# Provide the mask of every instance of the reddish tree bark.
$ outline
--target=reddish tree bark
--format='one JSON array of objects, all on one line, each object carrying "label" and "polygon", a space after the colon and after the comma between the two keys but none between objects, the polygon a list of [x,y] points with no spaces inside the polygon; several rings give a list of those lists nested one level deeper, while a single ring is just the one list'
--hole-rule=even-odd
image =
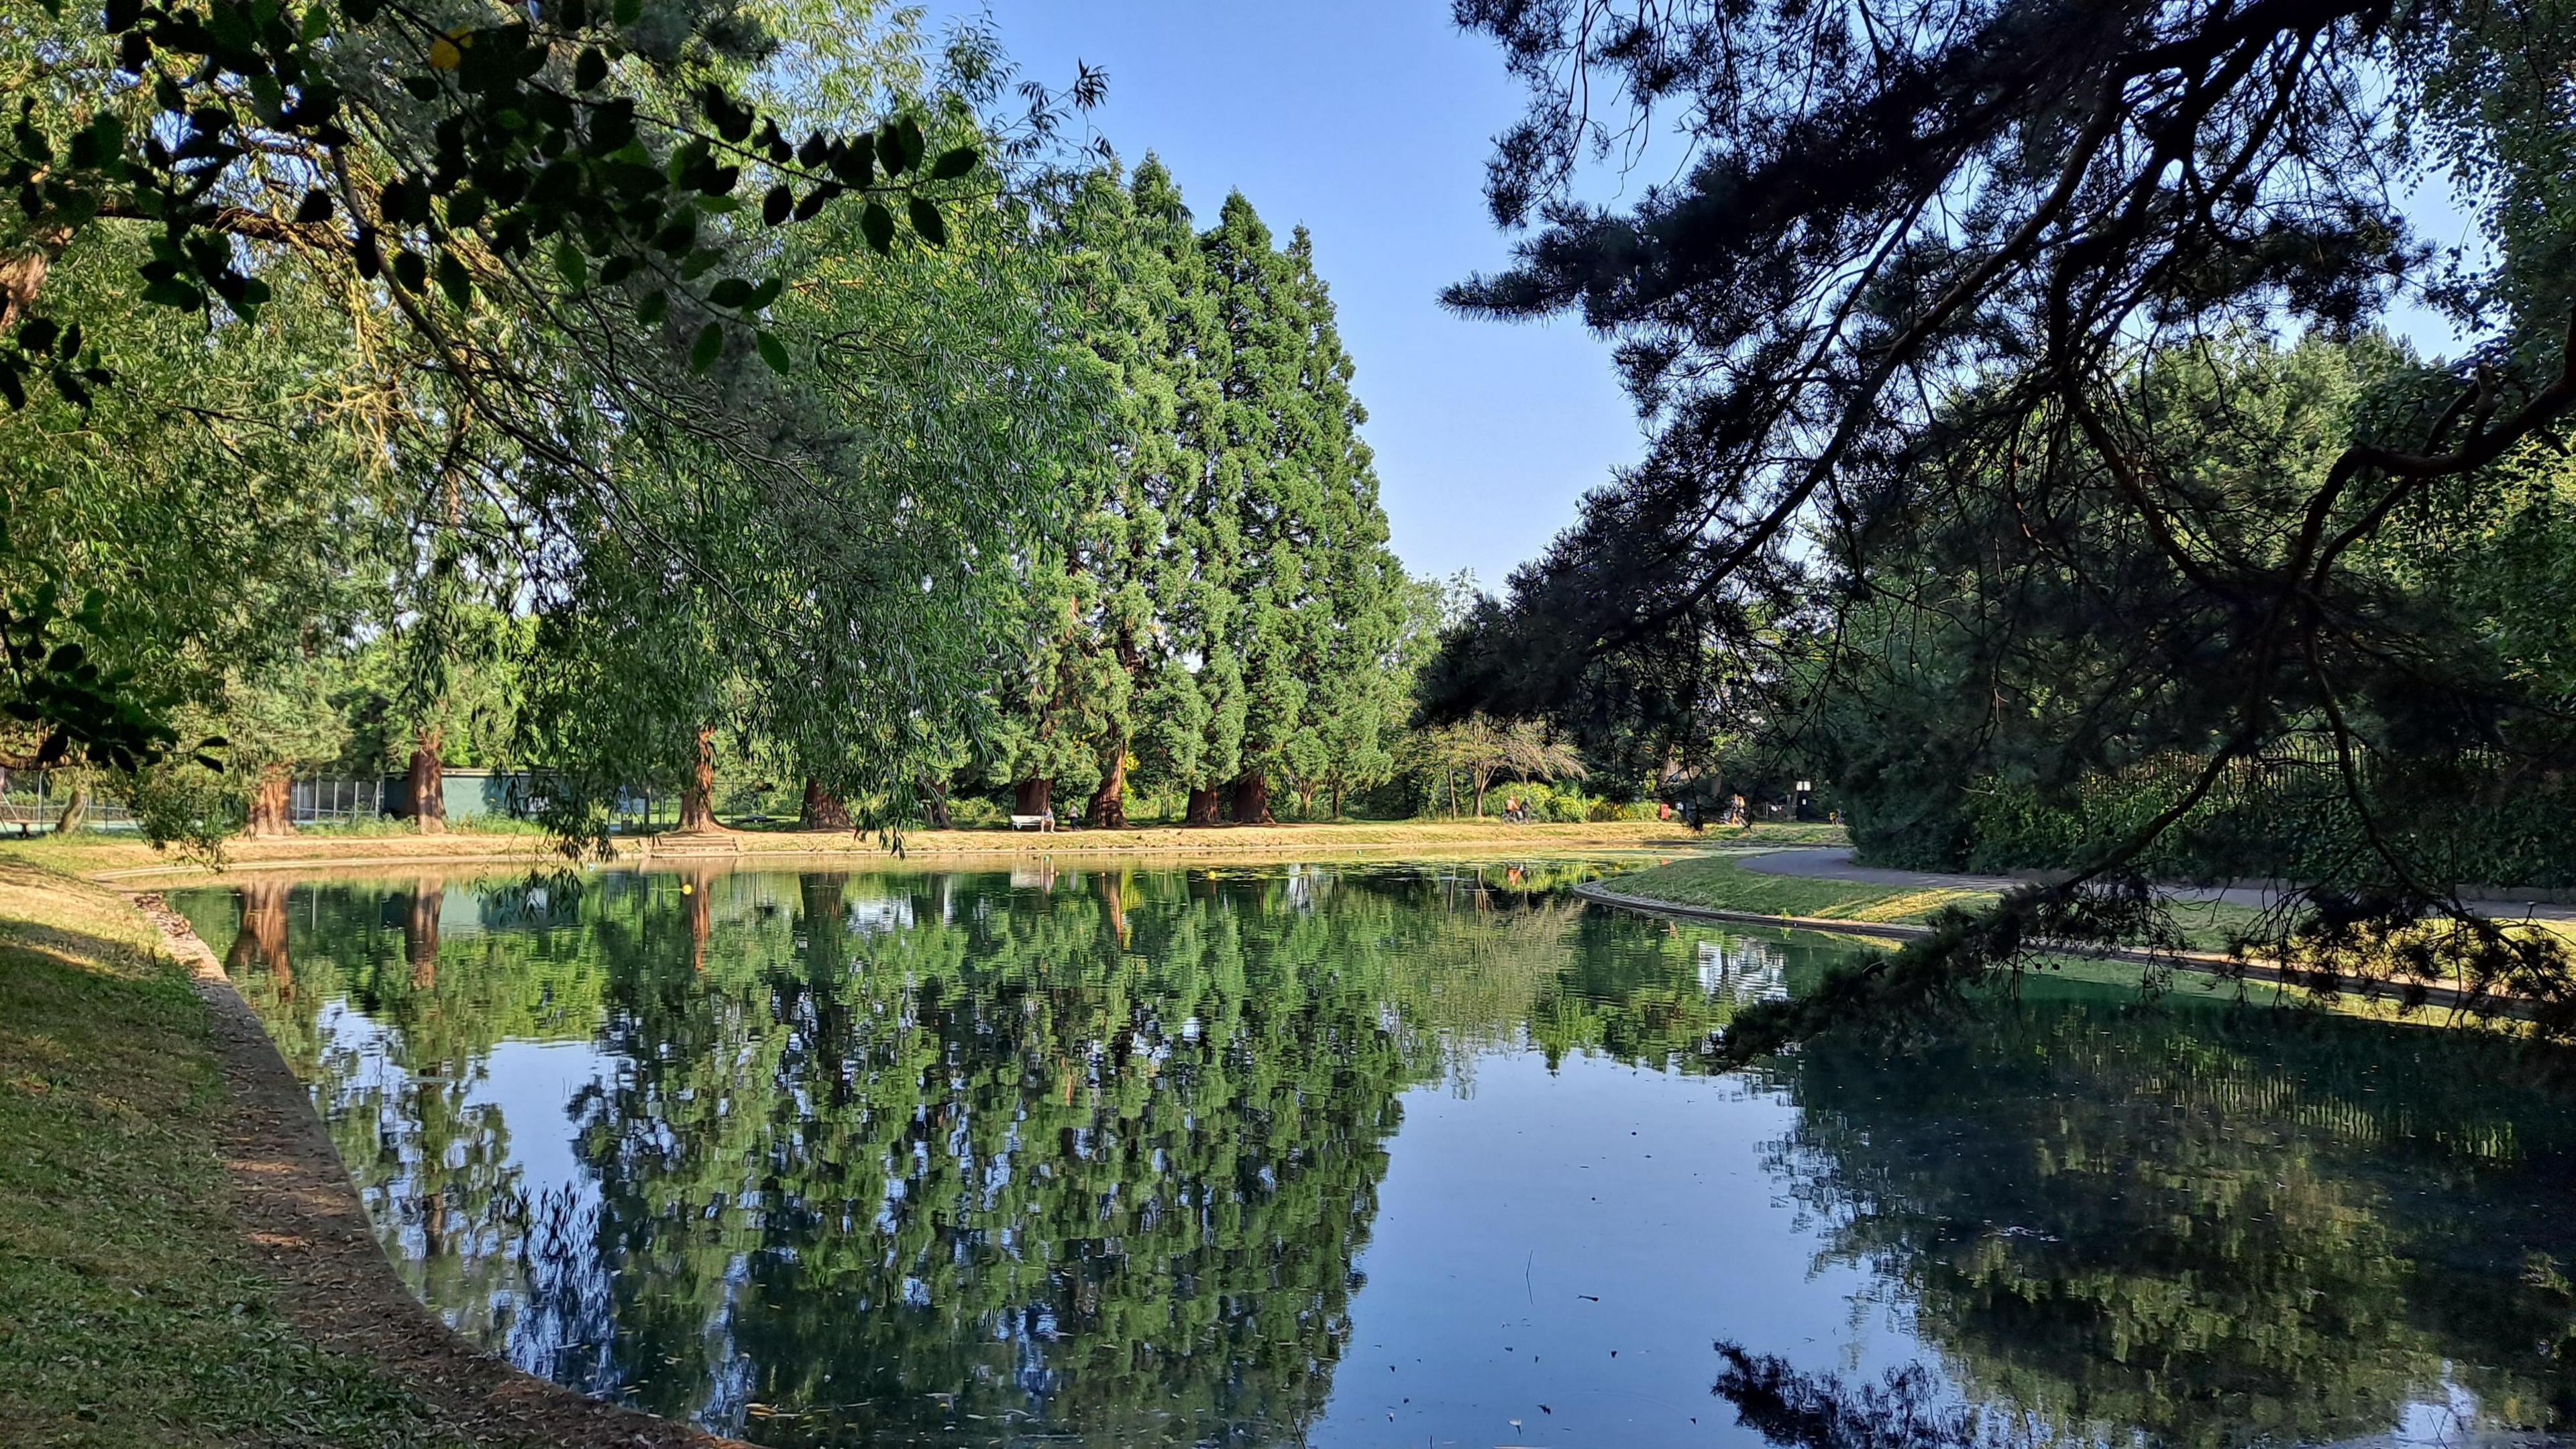
[{"label": "reddish tree bark", "polygon": [[928,775],[917,778],[916,787],[930,824],[936,829],[950,829],[953,823],[946,786]]},{"label": "reddish tree bark", "polygon": [[1052,780],[1047,778],[1020,780],[1014,784],[1014,815],[1044,815],[1051,809]]},{"label": "reddish tree bark", "polygon": [[242,907],[239,932],[226,957],[226,973],[239,978],[255,965],[266,965],[280,1000],[293,999],[294,979],[288,952],[288,886],[282,881],[248,881],[240,888]]},{"label": "reddish tree bark", "polygon": [[1092,823],[1102,828],[1123,829],[1128,823],[1124,811],[1124,799],[1126,764],[1125,750],[1122,744],[1114,748],[1110,756],[1110,765],[1092,799],[1087,813]]},{"label": "reddish tree bark", "polygon": [[1203,789],[1195,788],[1189,792],[1186,818],[1186,823],[1191,825],[1212,826],[1221,822],[1221,792],[1215,787],[1211,786]]},{"label": "reddish tree bark", "polygon": [[686,871],[681,887],[686,907],[686,916],[691,945],[691,962],[693,973],[703,974],[712,926],[711,902],[708,887],[714,873],[710,867],[696,866]]},{"label": "reddish tree bark", "polygon": [[1127,878],[1126,873],[1102,871],[1095,876],[1097,887],[1118,942],[1123,948],[1130,941],[1130,927],[1124,911],[1124,889]]},{"label": "reddish tree bark", "polygon": [[406,957],[411,969],[411,981],[415,989],[426,991],[435,986],[439,940],[439,919],[444,891],[428,882],[418,882],[409,897],[404,927]]},{"label": "reddish tree bark", "polygon": [[714,815],[712,804],[714,785],[714,751],[712,726],[698,730],[696,754],[691,780],[682,790],[677,832],[715,832],[724,828]]},{"label": "reddish tree bark", "polygon": [[1267,777],[1258,771],[1245,773],[1235,781],[1233,792],[1233,815],[1236,824],[1255,825],[1270,825],[1276,823],[1269,806]]},{"label": "reddish tree bark", "polygon": [[827,988],[840,979],[848,964],[848,946],[844,894],[847,876],[840,873],[807,873],[799,881],[809,978],[814,985],[826,988],[827,994],[818,1000],[818,1006],[826,1006],[831,999]]},{"label": "reddish tree bark", "polygon": [[292,817],[292,776],[284,765],[271,765],[263,768],[257,779],[246,811],[245,834],[254,837],[276,837],[295,833]]},{"label": "reddish tree bark", "polygon": [[824,829],[847,830],[852,828],[852,819],[844,802],[835,794],[823,788],[819,781],[809,777],[804,782],[799,822],[805,829]]},{"label": "reddish tree bark", "polygon": [[442,739],[439,730],[432,728],[422,732],[412,753],[406,779],[407,805],[419,832],[426,835],[443,834],[446,828],[444,811]]}]

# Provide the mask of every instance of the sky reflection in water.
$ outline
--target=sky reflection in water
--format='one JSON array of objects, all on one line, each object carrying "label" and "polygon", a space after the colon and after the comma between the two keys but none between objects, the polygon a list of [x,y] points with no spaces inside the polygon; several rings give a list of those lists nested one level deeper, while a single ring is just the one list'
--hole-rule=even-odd
[{"label": "sky reflection in water", "polygon": [[[768,1444],[1759,1445],[1782,1413],[1983,1415],[1977,1434],[2186,1445],[2455,1442],[2474,1430],[2559,1428],[2576,1412],[2576,1158],[2568,1102],[2495,1047],[2404,1028],[2176,998],[2140,1011],[2117,989],[2051,978],[1909,1044],[1824,1043],[1757,1073],[1711,1074],[1705,1048],[1741,1001],[1799,988],[1848,945],[1675,926],[1581,908],[1554,889],[1580,868],[1561,865],[834,875],[670,873],[302,884],[270,880],[178,896],[312,1086],[403,1275],[452,1324],[538,1374]],[[1768,1399],[1727,1371],[1719,1340],[1780,1360]]]}]

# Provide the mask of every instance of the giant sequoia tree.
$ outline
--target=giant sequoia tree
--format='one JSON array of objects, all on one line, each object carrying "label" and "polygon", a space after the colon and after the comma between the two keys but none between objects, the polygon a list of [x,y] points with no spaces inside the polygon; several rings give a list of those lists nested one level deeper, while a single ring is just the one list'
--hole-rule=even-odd
[{"label": "giant sequoia tree", "polygon": [[1240,193],[1227,198],[1216,225],[1198,234],[1167,171],[1149,156],[1125,187],[1108,171],[1087,177],[1063,213],[1067,301],[1113,405],[1095,450],[1073,468],[1075,524],[1066,543],[1034,552],[1023,570],[1025,638],[1003,672],[994,771],[1021,813],[1039,813],[1065,794],[1088,796],[1093,820],[1123,824],[1132,764],[1136,785],[1185,793],[1193,823],[1268,821],[1273,783],[1296,790],[1307,809],[1332,782],[1368,784],[1385,770],[1384,734],[1399,722],[1391,675],[1400,642],[1401,572],[1393,557],[1333,307],[1302,228],[1284,248]]},{"label": "giant sequoia tree", "polygon": [[[1537,223],[1510,270],[1454,288],[1455,306],[1504,318],[1572,311],[1619,340],[1627,380],[1659,425],[1647,460],[1586,501],[1582,521],[1514,581],[1514,603],[1452,658],[1458,699],[1544,707],[1642,659],[1705,697],[1752,617],[1814,599],[1828,617],[1907,586],[1886,563],[1910,521],[1949,513],[2004,521],[1985,541],[2002,574],[2067,576],[2107,648],[2143,666],[2059,679],[2104,720],[2137,718],[2202,761],[2163,805],[2088,862],[2094,876],[2119,869],[2204,797],[2234,763],[2295,732],[2326,739],[2359,800],[2366,753],[2405,740],[2561,752],[2560,701],[2489,673],[2359,561],[2392,520],[2442,490],[2479,490],[2500,458],[2554,429],[2576,399],[2567,158],[2576,104],[2560,82],[2576,38],[2565,14],[2468,2],[2396,7],[2369,0],[2189,0],[2097,6],[2038,0],[1726,6],[1463,0],[1459,19],[1500,39],[1535,105],[1497,147],[1489,194],[1505,225]],[[2484,340],[2457,362],[2409,369],[2376,389],[2333,458],[2259,509],[2168,466],[2132,378],[2142,361],[2239,331],[2350,333],[2399,296],[2431,297]],[[2402,203],[2427,170],[2447,172],[2495,245],[2492,266],[2434,254],[2411,236]],[[1584,204],[1582,160],[1633,144],[1672,177],[1622,212]],[[2456,946],[2477,978],[2550,991],[2530,952],[2463,921]],[[2380,838],[2360,876],[2419,906],[2450,887]],[[1981,598],[1998,619],[2042,621],[2040,596],[2007,586]]]}]

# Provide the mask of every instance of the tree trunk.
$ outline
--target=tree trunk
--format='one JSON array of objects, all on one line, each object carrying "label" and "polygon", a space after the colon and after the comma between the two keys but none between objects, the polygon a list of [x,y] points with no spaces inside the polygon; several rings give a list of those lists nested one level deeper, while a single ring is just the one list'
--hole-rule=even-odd
[{"label": "tree trunk", "polygon": [[1126,756],[1122,741],[1112,752],[1109,765],[1087,811],[1091,823],[1099,828],[1124,829],[1128,823],[1124,808]]},{"label": "tree trunk", "polygon": [[916,786],[930,824],[937,829],[948,829],[953,827],[953,819],[945,786],[930,776],[917,777]]},{"label": "tree trunk", "polygon": [[809,980],[820,989],[838,981],[847,969],[849,942],[844,894],[847,876],[840,873],[808,873],[799,877]]},{"label": "tree trunk", "polygon": [[57,221],[39,228],[21,244],[27,249],[0,259],[0,334],[14,334],[22,315],[31,307],[47,279],[51,263],[69,241],[72,232]]},{"label": "tree trunk", "polygon": [[1269,806],[1267,778],[1265,772],[1253,771],[1240,775],[1233,785],[1234,821],[1242,825],[1272,825],[1276,823]]},{"label": "tree trunk", "polygon": [[426,991],[435,987],[439,937],[439,919],[444,891],[426,883],[418,883],[410,894],[403,932],[406,956],[411,969],[411,981],[415,989]]},{"label": "tree trunk", "polygon": [[1026,816],[1044,815],[1051,809],[1052,779],[1041,777],[1014,782],[1014,814]]},{"label": "tree trunk", "polygon": [[1297,788],[1301,820],[1311,821],[1313,817],[1313,805],[1318,788],[1313,782],[1300,782]]},{"label": "tree trunk", "polygon": [[285,766],[272,765],[262,769],[247,807],[245,834],[255,838],[272,838],[292,834],[295,830],[292,818],[292,776]]},{"label": "tree trunk", "polygon": [[1185,822],[1190,825],[1211,826],[1221,822],[1220,791],[1213,786],[1205,788],[1194,788],[1189,791]]},{"label": "tree trunk", "polygon": [[84,779],[71,784],[56,825],[56,834],[69,834],[83,830],[90,807],[92,795],[90,787]]},{"label": "tree trunk", "polygon": [[712,726],[698,730],[696,756],[691,781],[682,789],[679,819],[675,830],[680,833],[709,832],[724,829],[713,813],[712,802],[714,786],[714,751]]},{"label": "tree trunk", "polygon": [[1342,820],[1344,812],[1344,794],[1342,781],[1337,777],[1333,783],[1331,792],[1332,818],[1337,822]]},{"label": "tree trunk", "polygon": [[1484,815],[1484,805],[1490,778],[1483,772],[1479,771],[1473,773],[1474,815],[1480,821]]},{"label": "tree trunk", "polygon": [[691,966],[694,974],[704,974],[708,944],[712,930],[712,911],[708,886],[715,873],[707,866],[699,865],[687,869],[681,885],[691,946]]},{"label": "tree trunk", "polygon": [[408,807],[419,833],[426,835],[444,834],[446,828],[443,791],[443,763],[440,732],[433,728],[422,732],[411,755],[406,781]]},{"label": "tree trunk", "polygon": [[811,830],[827,829],[846,830],[853,828],[852,819],[844,802],[835,794],[823,788],[819,781],[809,776],[804,781],[800,815],[801,827]]},{"label": "tree trunk", "polygon": [[1127,873],[1102,871],[1095,878],[1108,918],[1120,946],[1124,947],[1130,942],[1130,926],[1124,910],[1124,890],[1127,880]]},{"label": "tree trunk", "polygon": [[247,881],[240,889],[242,906],[239,931],[226,957],[227,974],[240,978],[252,965],[266,964],[280,1000],[292,999],[294,984],[293,972],[288,953],[288,887],[283,881]]}]

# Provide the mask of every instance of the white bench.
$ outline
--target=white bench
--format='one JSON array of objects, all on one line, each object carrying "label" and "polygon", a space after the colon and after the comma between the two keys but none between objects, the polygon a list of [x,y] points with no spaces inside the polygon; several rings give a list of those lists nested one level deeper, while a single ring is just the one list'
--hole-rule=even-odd
[{"label": "white bench", "polygon": [[1012,830],[1035,830],[1043,832],[1052,832],[1055,828],[1055,816],[1051,813],[1028,815],[1013,814],[1009,817]]}]

